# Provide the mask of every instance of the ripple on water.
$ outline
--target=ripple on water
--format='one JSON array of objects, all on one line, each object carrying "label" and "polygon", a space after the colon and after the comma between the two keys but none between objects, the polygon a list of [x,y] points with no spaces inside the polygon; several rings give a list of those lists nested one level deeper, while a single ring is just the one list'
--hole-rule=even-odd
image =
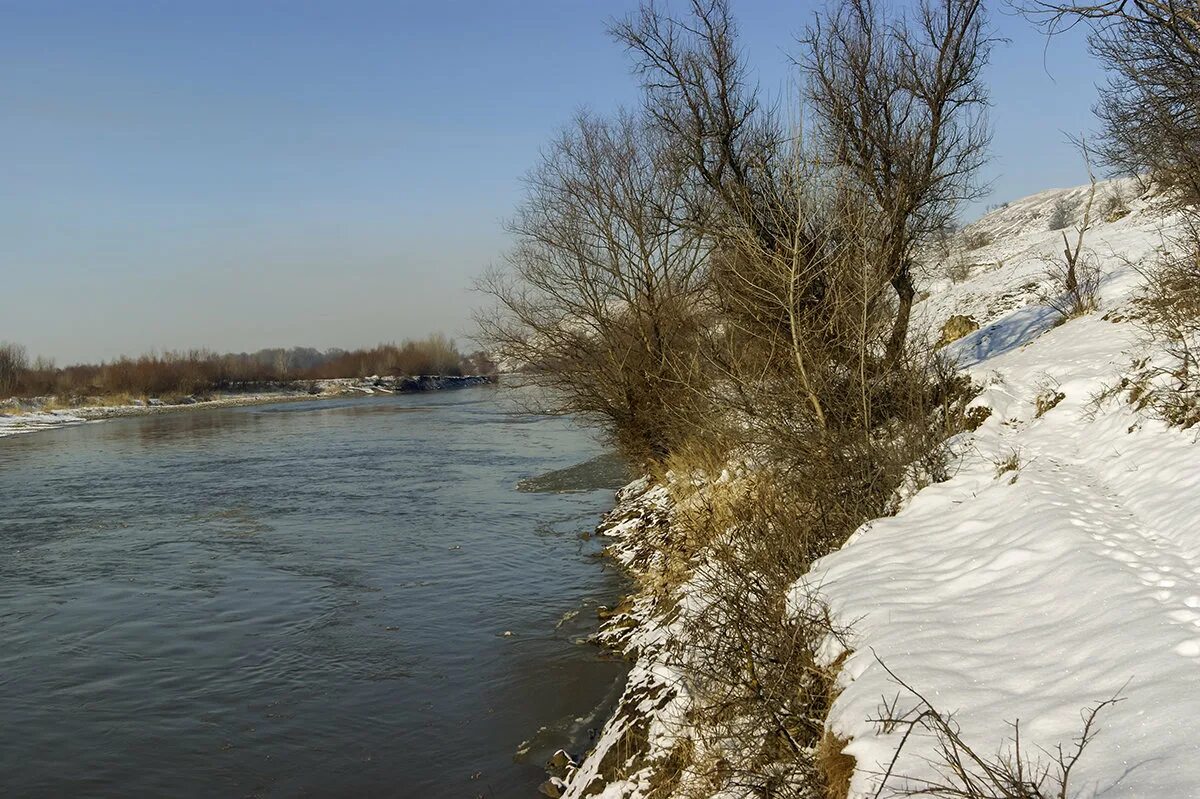
[{"label": "ripple on water", "polygon": [[[0,760],[0,781],[13,796],[408,795],[425,796],[530,796],[546,756],[572,736],[586,741],[587,719],[602,716],[624,667],[575,642],[591,631],[595,603],[611,601],[622,583],[592,558],[600,544],[578,538],[610,503],[615,473],[590,439],[562,419],[511,417],[488,390],[376,398],[333,405],[305,403],[123,419],[0,440],[0,546],[0,714],[10,732]],[[539,492],[518,494],[513,487],[531,474]]]}]

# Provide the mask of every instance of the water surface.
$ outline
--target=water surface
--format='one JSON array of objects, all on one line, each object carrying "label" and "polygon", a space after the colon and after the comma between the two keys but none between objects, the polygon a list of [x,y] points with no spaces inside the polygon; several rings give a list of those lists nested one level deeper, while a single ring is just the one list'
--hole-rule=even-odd
[{"label": "water surface", "polygon": [[[624,667],[575,642],[595,625],[594,607],[621,592],[620,578],[595,557],[600,545],[585,536],[612,501],[611,489],[533,493],[517,490],[517,482],[593,459],[603,451],[565,419],[508,415],[491,387],[429,394],[176,413],[110,421],[0,440],[0,786],[11,796],[274,796],[531,797],[542,777],[541,763],[566,740],[585,746],[589,727],[598,726]],[[585,474],[554,489],[595,487]]]}]

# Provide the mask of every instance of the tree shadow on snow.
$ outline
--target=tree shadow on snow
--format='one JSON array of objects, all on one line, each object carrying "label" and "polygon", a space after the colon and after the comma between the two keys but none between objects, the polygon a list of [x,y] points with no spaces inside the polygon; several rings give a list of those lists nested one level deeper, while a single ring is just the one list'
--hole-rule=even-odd
[{"label": "tree shadow on snow", "polygon": [[965,337],[949,346],[949,353],[963,368],[978,365],[984,361],[1018,348],[1055,326],[1060,314],[1048,305],[1031,305],[1014,311],[1000,320]]}]

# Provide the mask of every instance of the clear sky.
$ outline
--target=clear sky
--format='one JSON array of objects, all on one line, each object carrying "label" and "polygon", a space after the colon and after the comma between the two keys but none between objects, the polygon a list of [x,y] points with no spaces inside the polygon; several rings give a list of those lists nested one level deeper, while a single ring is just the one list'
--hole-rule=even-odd
[{"label": "clear sky", "polygon": [[[238,351],[271,346],[355,347],[439,331],[458,336],[470,331],[471,280],[508,246],[503,223],[521,197],[521,176],[532,166],[543,143],[581,107],[605,112],[638,99],[623,51],[605,36],[605,20],[635,9],[636,0],[451,0],[416,2],[257,0],[182,2],[0,0],[0,337],[64,363],[189,346]],[[1088,129],[1099,75],[1078,35],[1054,41],[1048,50],[1040,33],[996,6],[995,28],[1012,43],[998,46],[991,70],[995,132],[992,203],[1087,179],[1064,134]],[[747,55],[765,92],[776,98],[795,84],[787,61],[796,37],[819,1],[733,0]]]}]

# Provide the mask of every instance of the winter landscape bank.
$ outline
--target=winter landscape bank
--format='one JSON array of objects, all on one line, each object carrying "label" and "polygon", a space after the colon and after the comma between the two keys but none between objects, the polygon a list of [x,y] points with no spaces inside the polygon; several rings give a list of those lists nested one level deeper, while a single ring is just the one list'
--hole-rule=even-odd
[{"label": "winter landscape bank", "polygon": [[54,397],[0,400],[0,437],[113,418],[166,412],[342,397],[408,393],[471,387],[495,382],[496,378],[488,375],[414,376],[350,378],[246,384],[235,391],[209,393],[204,398],[186,397],[179,401],[165,402],[155,398],[134,401],[128,404],[83,404],[63,408]]},{"label": "winter landscape bank", "polygon": [[[1188,797],[1200,795],[1200,695],[1193,690],[1200,665],[1200,453],[1188,406],[1156,403],[1176,384],[1176,348],[1147,333],[1153,315],[1142,284],[1151,265],[1169,257],[1179,219],[1131,180],[1101,184],[1095,195],[1127,198],[1088,226],[1085,243],[1096,288],[1093,311],[1067,319],[1060,311],[1061,287],[1047,266],[1062,258],[1063,231],[1047,229],[1056,208],[1072,208],[1067,234],[1074,239],[1088,206],[1089,188],[1047,191],[996,210],[967,228],[942,252],[924,259],[927,292],[914,307],[917,333],[961,329],[944,350],[978,389],[965,414],[979,423],[950,439],[948,469],[935,483],[901,489],[892,515],[870,521],[777,598],[792,615],[828,629],[808,667],[828,676],[828,703],[818,746],[797,758],[771,728],[744,714],[730,695],[726,714],[711,712],[714,658],[726,654],[705,637],[710,625],[721,626],[719,540],[696,541],[689,517],[742,479],[735,465],[715,476],[670,473],[627,486],[600,531],[614,540],[608,551],[634,575],[640,589],[606,621],[598,639],[634,661],[620,706],[585,759],[562,770],[544,790],[569,797],[816,796],[801,763],[814,762],[835,796],[1021,796]],[[762,683],[759,699],[789,709],[774,692],[785,687]],[[756,659],[748,644],[741,668],[753,670]]]}]

